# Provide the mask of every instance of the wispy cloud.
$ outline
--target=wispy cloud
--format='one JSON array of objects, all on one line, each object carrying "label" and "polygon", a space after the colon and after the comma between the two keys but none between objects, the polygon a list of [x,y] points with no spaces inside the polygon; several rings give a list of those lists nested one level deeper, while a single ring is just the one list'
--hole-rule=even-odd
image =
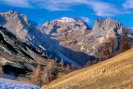
[{"label": "wispy cloud", "polygon": [[90,21],[91,20],[87,17],[81,17],[81,18],[84,22],[89,23]]},{"label": "wispy cloud", "polygon": [[95,15],[100,16],[113,16],[118,15],[123,13],[123,11],[119,9],[114,5],[113,4],[104,2],[95,1],[90,3],[89,4],[95,12]]},{"label": "wispy cloud", "polygon": [[[122,12],[124,11],[120,10],[114,5],[110,3],[104,2],[101,0],[1,0],[5,3],[4,4],[12,5],[10,6],[23,7],[29,7],[40,8],[44,8],[51,11],[65,11],[72,10],[72,6],[82,5],[80,4],[88,6],[88,8],[91,8],[94,12],[95,15],[100,16],[114,16],[120,14],[124,13]],[[132,0],[128,0],[130,1]]]},{"label": "wispy cloud", "polygon": [[117,7],[112,4],[105,2],[103,2],[99,0],[55,0],[57,1],[53,0],[49,0],[47,3],[46,0],[43,1],[45,2],[42,2],[41,6],[49,10],[55,11],[56,10],[71,10],[71,6],[75,6],[81,4],[86,5],[89,7],[87,8],[92,8],[94,11],[95,15],[100,16],[112,16],[123,13],[121,10],[117,9]]},{"label": "wispy cloud", "polygon": [[87,0],[47,0],[49,1],[45,0],[38,0],[37,2],[40,4],[38,5],[40,8],[44,8],[52,11],[61,11],[72,10],[71,7],[71,6],[80,5],[78,4],[82,4]]},{"label": "wispy cloud", "polygon": [[133,0],[126,0],[124,4],[122,5],[126,8],[133,8]]},{"label": "wispy cloud", "polygon": [[32,7],[29,2],[29,0],[1,0],[0,4],[1,3],[5,4],[16,7],[31,8]]}]

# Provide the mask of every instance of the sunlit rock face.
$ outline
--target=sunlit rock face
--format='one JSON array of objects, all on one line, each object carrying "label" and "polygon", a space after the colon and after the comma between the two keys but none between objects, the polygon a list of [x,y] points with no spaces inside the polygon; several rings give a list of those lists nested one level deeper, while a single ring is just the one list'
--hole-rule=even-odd
[{"label": "sunlit rock face", "polygon": [[39,36],[41,35],[39,31],[37,29],[37,24],[33,23],[35,22],[30,21],[26,15],[16,12],[12,10],[7,12],[1,13],[0,12],[0,16],[1,22],[0,20],[0,25],[7,29],[7,30],[13,34],[19,39],[24,42],[33,40],[37,41],[35,40],[42,37]]},{"label": "sunlit rock face", "polygon": [[[105,58],[105,59],[117,54],[118,53],[119,53],[123,50],[124,50],[123,48],[128,49],[128,41],[127,43],[128,39],[126,33],[126,29],[123,27],[121,23],[110,18],[108,18],[104,20],[102,19],[97,19],[97,20],[91,33],[84,36],[85,37],[80,37],[78,40],[78,44],[81,48],[81,50],[82,50],[88,54],[96,56],[98,58]],[[127,45],[127,48],[126,47]]]},{"label": "sunlit rock face", "polygon": [[84,64],[84,62],[90,59],[90,56],[87,54],[83,53],[83,51],[81,51],[79,46],[75,44],[77,44],[77,39],[84,36],[85,35],[91,32],[89,28],[86,23],[79,19],[64,17],[63,18],[57,19],[50,21],[45,22],[42,26],[42,30],[41,31],[45,34],[52,35],[52,39],[54,39],[59,40],[59,44],[64,48],[60,49],[59,50],[68,57],[74,60],[75,61],[76,61],[80,64]]},{"label": "sunlit rock face", "polygon": [[68,32],[77,31],[77,30],[81,32],[80,34],[83,34],[87,28],[87,26],[84,22],[79,19],[70,18],[64,17],[62,18],[50,21],[45,22],[42,26],[44,33],[53,35],[57,36],[55,35],[61,35],[56,33],[63,33]]},{"label": "sunlit rock face", "polygon": [[[0,33],[3,38],[2,40],[3,40],[9,44],[13,47],[14,47],[15,50],[19,50],[19,52],[17,51],[20,55],[21,54],[20,51],[22,51],[27,54],[31,56],[31,55],[34,56],[35,57],[33,59],[37,59],[39,57],[36,57],[33,55],[36,55],[33,50],[29,50],[32,49],[33,49],[37,51],[38,52],[43,52],[45,49],[44,45],[45,46],[48,44],[50,44],[51,41],[49,39],[46,35],[41,33],[39,30],[37,25],[33,22],[29,20],[27,16],[17,12],[11,10],[11,11],[6,12],[2,13],[0,13],[0,24],[1,26]],[[44,43],[44,42],[47,43],[46,45]]]},{"label": "sunlit rock face", "polygon": [[28,27],[28,23],[30,25],[26,16],[22,14],[15,12],[11,10],[11,11],[6,12],[4,13],[0,13],[0,15],[3,19],[5,23],[1,23],[3,26],[4,24],[4,28],[5,27],[11,32],[19,38],[23,40],[26,40],[26,36],[28,35],[28,30],[26,30]]},{"label": "sunlit rock face", "polygon": [[[93,60],[100,59],[106,59],[115,55],[118,53],[122,52],[122,50],[130,48],[127,46],[129,45],[127,41],[128,41],[127,33],[125,28],[123,27],[121,23],[110,18],[105,19],[97,19],[95,24],[92,30],[87,29],[89,28],[84,22],[79,19],[76,19],[64,17],[56,20],[50,21],[47,22],[42,25],[42,31],[47,34],[52,35],[54,39],[56,39],[60,41],[60,45],[64,47],[66,47],[61,51],[68,56],[69,56],[76,60],[81,64],[84,59],[84,62],[91,59]],[[67,48],[71,49],[71,50],[65,49]],[[94,58],[90,57],[93,56]],[[72,49],[74,51],[71,51]]]},{"label": "sunlit rock face", "polygon": [[86,24],[86,23],[79,19],[70,18],[66,17],[64,17],[62,18],[50,21],[45,22],[42,26],[42,30],[41,31],[46,34],[54,36],[53,37],[53,39],[56,39],[60,41],[60,45],[70,48],[74,49],[73,48],[72,46],[76,44],[77,40],[77,38],[81,37],[91,32],[89,29],[89,28]]}]

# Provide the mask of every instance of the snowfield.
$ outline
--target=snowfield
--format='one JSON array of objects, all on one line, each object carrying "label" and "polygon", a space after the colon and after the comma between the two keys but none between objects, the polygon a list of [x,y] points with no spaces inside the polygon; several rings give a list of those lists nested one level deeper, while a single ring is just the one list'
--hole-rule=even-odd
[{"label": "snowfield", "polygon": [[0,77],[0,89],[41,89],[39,87],[34,85],[22,82],[12,80],[6,79],[1,79]]}]

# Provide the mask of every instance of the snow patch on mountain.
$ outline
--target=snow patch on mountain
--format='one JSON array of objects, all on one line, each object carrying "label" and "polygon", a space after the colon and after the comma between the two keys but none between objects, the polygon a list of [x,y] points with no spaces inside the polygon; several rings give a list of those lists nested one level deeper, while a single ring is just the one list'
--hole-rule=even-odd
[{"label": "snow patch on mountain", "polygon": [[22,82],[20,82],[12,80],[6,79],[1,79],[0,77],[0,89],[41,89],[39,87],[34,85]]},{"label": "snow patch on mountain", "polygon": [[76,20],[72,18],[64,17],[61,18],[56,21],[58,21],[63,23],[66,22],[76,22]]}]

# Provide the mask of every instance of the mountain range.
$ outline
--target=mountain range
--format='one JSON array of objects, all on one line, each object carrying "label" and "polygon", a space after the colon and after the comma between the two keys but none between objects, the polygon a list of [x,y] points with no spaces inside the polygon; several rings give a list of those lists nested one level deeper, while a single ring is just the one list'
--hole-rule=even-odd
[{"label": "mountain range", "polygon": [[[112,57],[133,47],[133,30],[124,27],[121,22],[115,20],[110,18],[104,19],[98,18],[95,23],[93,28],[89,27],[85,22],[80,19],[64,17],[50,21],[44,22],[45,23],[41,25],[37,25],[34,21],[29,20],[27,16],[18,12],[11,10],[3,13],[0,13],[0,62],[2,66],[6,66],[5,70],[8,70],[7,64],[13,67],[21,69],[20,73],[27,71],[32,71],[36,68],[35,67],[34,65],[38,65],[38,63],[44,66],[46,66],[48,59],[56,60],[58,62],[63,61],[67,66],[67,64],[72,65],[77,69],[94,64]],[[41,62],[45,60],[45,63]],[[26,71],[21,71],[24,70]]]}]

